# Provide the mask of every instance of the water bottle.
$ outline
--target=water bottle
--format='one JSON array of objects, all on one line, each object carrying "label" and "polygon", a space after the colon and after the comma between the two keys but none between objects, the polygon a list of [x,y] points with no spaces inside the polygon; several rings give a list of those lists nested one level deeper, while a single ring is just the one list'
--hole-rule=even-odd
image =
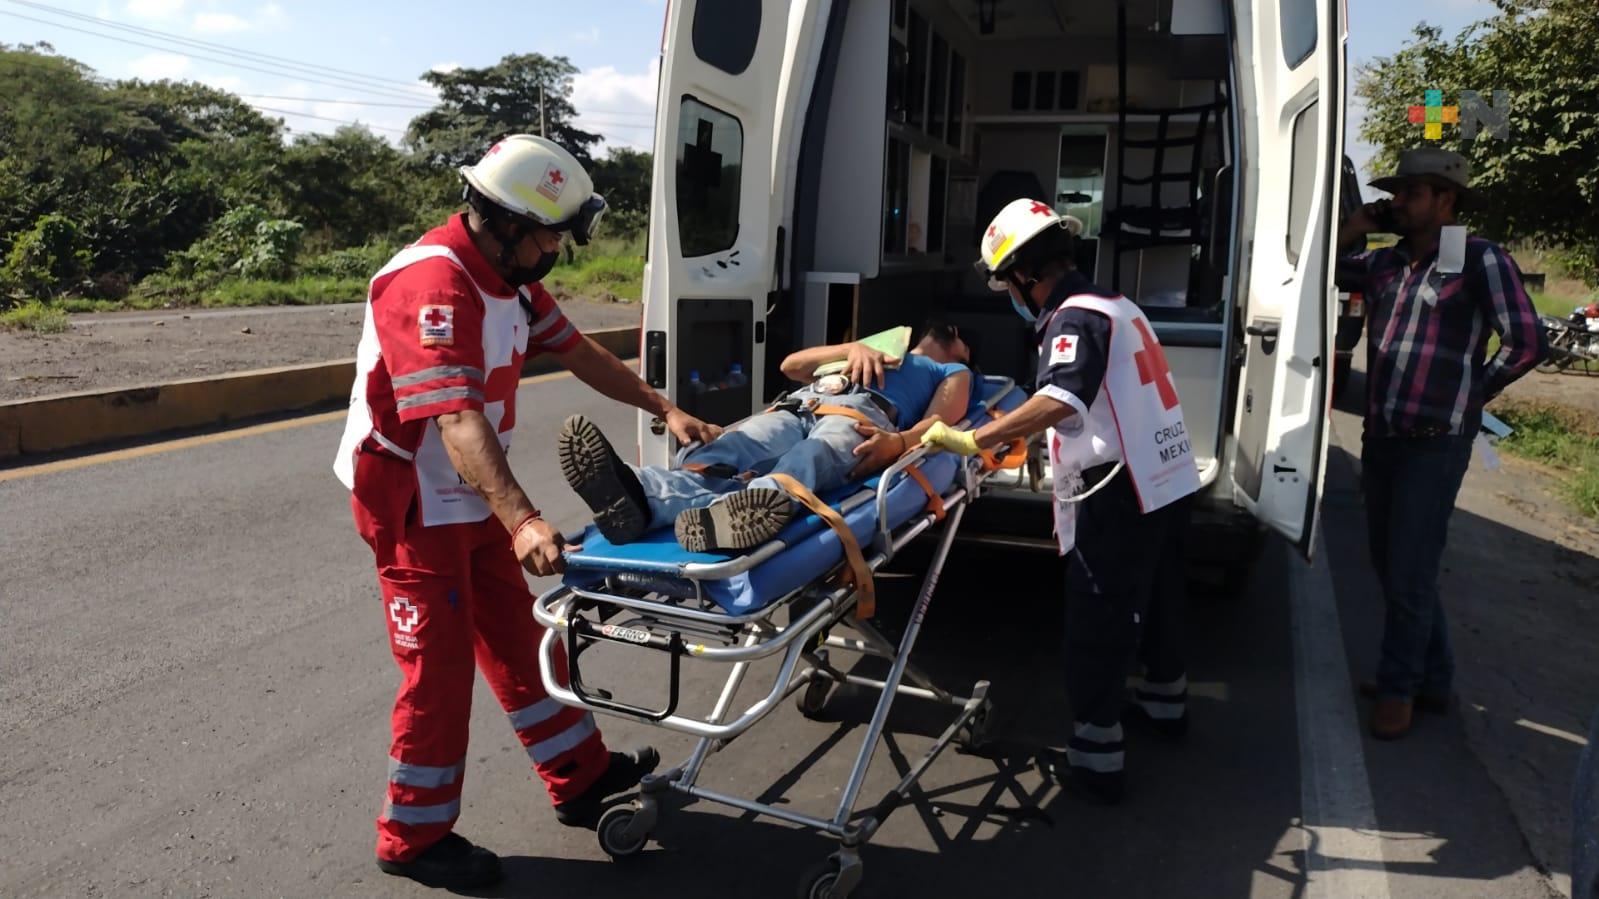
[{"label": "water bottle", "polygon": [[750,382],[743,370],[741,363],[733,362],[725,379],[727,388],[738,388],[746,385]]},{"label": "water bottle", "polygon": [[705,393],[709,388],[701,379],[698,370],[691,370],[689,373],[689,388],[692,394],[699,395]]}]

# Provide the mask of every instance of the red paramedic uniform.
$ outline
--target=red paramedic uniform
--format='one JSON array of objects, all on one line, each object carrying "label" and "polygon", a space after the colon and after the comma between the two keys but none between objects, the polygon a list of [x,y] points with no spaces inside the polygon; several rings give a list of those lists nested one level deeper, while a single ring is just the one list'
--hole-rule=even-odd
[{"label": "red paramedic uniform", "polygon": [[483,412],[508,448],[515,421],[516,390],[530,342],[536,351],[568,352],[584,339],[540,284],[519,293],[501,279],[472,243],[461,214],[400,252],[371,281],[347,425],[334,470],[350,490],[357,530],[374,551],[390,647],[403,679],[393,707],[387,798],[377,822],[379,859],[408,861],[449,832],[458,816],[467,745],[474,661],[498,699],[556,804],[580,795],[609,766],[609,756],[591,715],[548,699],[539,674],[537,650],[543,631],[531,614],[531,595],[505,529],[474,490],[460,478],[447,456],[434,416],[469,410]]}]

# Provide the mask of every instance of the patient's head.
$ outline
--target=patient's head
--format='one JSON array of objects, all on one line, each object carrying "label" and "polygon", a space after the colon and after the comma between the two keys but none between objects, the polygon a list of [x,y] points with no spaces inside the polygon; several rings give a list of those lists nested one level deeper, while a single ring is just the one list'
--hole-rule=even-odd
[{"label": "patient's head", "polygon": [[926,356],[936,362],[945,363],[960,363],[971,366],[973,354],[972,348],[953,324],[940,319],[931,319],[926,325],[920,341],[912,351]]}]

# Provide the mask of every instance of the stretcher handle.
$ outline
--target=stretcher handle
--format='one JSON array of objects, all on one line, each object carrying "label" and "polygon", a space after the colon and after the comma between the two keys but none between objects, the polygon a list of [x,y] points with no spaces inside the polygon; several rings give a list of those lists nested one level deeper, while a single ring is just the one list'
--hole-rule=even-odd
[{"label": "stretcher handle", "polygon": [[[674,714],[679,703],[680,688],[680,658],[688,652],[680,634],[675,631],[665,637],[638,629],[626,628],[621,630],[649,634],[643,642],[633,637],[620,636],[617,631],[607,632],[579,614],[575,608],[570,616],[570,625],[566,628],[569,683],[570,690],[586,705],[654,722],[658,722]],[[580,659],[583,652],[601,642],[614,642],[633,645],[643,645],[666,651],[670,659],[669,692],[666,706],[660,710],[616,701],[607,695],[591,692],[582,682]]]},{"label": "stretcher handle", "polygon": [[[1021,468],[1026,462],[1029,455],[1025,438],[1017,438],[1009,442],[1003,453],[993,450],[983,451],[978,454],[985,472],[989,472]],[[990,417],[996,421],[1007,413],[998,408],[989,409]]]}]

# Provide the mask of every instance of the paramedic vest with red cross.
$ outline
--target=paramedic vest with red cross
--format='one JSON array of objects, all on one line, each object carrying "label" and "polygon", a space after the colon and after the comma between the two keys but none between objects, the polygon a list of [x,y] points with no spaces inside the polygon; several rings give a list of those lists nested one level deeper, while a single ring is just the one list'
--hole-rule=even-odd
[{"label": "paramedic vest with red cross", "polygon": [[[540,326],[529,322],[519,295],[499,296],[481,287],[452,246],[422,242],[400,251],[371,281],[346,426],[333,468],[346,487],[355,490],[356,453],[364,443],[375,443],[383,452],[414,464],[417,511],[424,526],[478,522],[492,514],[484,500],[460,477],[449,458],[433,415],[469,408],[481,410],[508,451],[515,420],[515,395],[531,331]],[[429,294],[404,298],[406,309],[398,327],[379,324],[389,319],[374,314],[374,302],[388,283],[403,270],[428,260],[446,261],[465,276],[481,302],[481,321],[468,321],[478,315],[477,304],[428,302]],[[408,355],[401,359],[396,353],[404,347]],[[400,303],[400,297],[382,301]]]},{"label": "paramedic vest with red cross", "polygon": [[[1109,463],[1123,462],[1144,515],[1198,491],[1200,481],[1175,384],[1162,349],[1141,309],[1130,300],[1081,294],[1067,298],[1058,308],[1079,308],[1102,315],[1110,321],[1110,339],[1104,377],[1083,421],[1080,413],[1048,432],[1052,471],[1056,534],[1062,555],[1075,545],[1076,510],[1084,489],[1083,471]],[[1040,352],[1053,354],[1057,348],[1046,344]],[[1057,336],[1053,341],[1074,340],[1071,336]]]}]

